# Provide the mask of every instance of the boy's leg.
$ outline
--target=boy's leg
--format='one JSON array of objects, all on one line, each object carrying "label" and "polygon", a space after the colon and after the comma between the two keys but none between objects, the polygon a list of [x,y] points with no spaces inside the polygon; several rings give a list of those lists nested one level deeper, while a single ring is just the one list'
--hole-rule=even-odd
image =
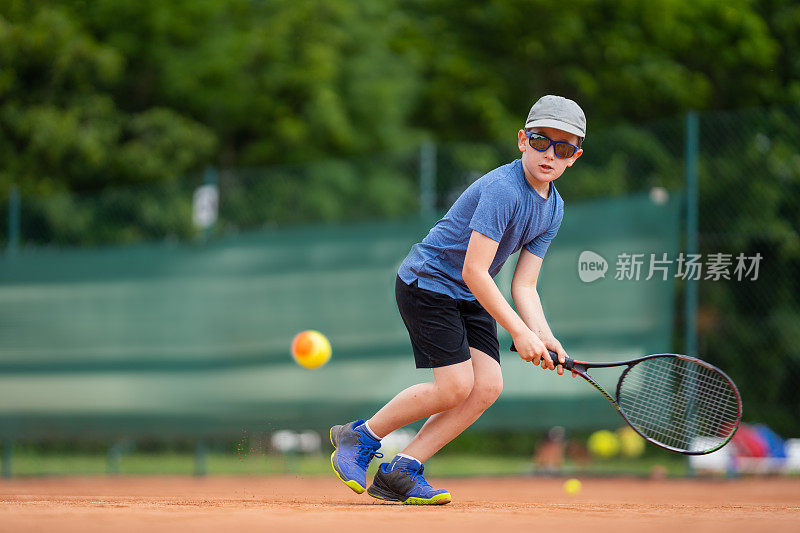
[{"label": "boy's leg", "polygon": [[[361,420],[331,428],[331,441],[335,448],[330,460],[334,471],[350,488],[359,493],[363,492],[367,466],[373,457],[379,456],[380,439],[392,431],[433,414],[451,409],[464,402],[471,393],[474,384],[473,365],[469,348],[470,335],[475,333],[466,327],[471,319],[463,311],[472,305],[445,295],[419,288],[416,282],[408,285],[398,277],[395,286],[398,309],[409,332],[417,368],[434,368],[434,382],[415,385],[401,392],[366,422]],[[405,503],[446,503],[450,501],[446,491],[432,489],[421,476],[423,465],[412,459],[412,463],[401,469],[407,474],[400,485],[411,484],[414,488],[412,497],[406,489],[401,491]],[[478,306],[485,316],[481,318],[494,328],[495,324],[489,315]],[[496,347],[496,331],[485,330]]]},{"label": "boy's leg", "polygon": [[[359,420],[331,428],[330,436],[334,449],[331,458],[331,465],[337,476],[348,486],[357,493],[363,493],[366,487],[366,471],[369,463],[373,457],[383,457],[377,451],[380,447],[380,439],[392,431],[434,413],[449,409],[465,400],[470,393],[473,383],[473,366],[470,360],[434,369],[435,382],[415,385],[402,391],[365,424]],[[366,429],[366,424],[378,438],[376,439]]]},{"label": "boy's leg", "polygon": [[423,418],[454,408],[468,398],[473,389],[474,379],[474,365],[471,359],[463,362],[433,369],[435,382],[431,383],[423,383],[411,386],[399,393],[372,417],[368,421],[368,425],[378,437],[382,438],[393,431]]},{"label": "boy's leg", "polygon": [[502,375],[499,363],[490,356],[483,352],[474,348],[470,348],[472,365],[474,373],[474,386],[468,397],[458,405],[446,411],[435,414],[430,417],[402,453],[411,456],[423,463],[446,444],[452,440],[478,419],[487,408],[492,405],[502,391]]},{"label": "boy's leg", "polygon": [[423,478],[424,467],[422,463],[476,420],[485,409],[492,404],[499,395],[502,388],[502,378],[499,363],[489,355],[476,349],[470,348],[474,379],[474,385],[468,397],[458,405],[446,411],[432,415],[406,449],[389,463],[382,464],[375,476],[373,483],[366,491],[375,498],[411,504],[436,505],[449,503],[452,498],[447,490],[434,488]]}]

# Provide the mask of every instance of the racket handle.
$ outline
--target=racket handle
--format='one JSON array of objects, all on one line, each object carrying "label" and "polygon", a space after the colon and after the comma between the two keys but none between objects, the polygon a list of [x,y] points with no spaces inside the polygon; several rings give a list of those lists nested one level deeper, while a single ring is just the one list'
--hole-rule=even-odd
[{"label": "racket handle", "polygon": [[[563,364],[558,362],[558,354],[552,350],[548,350],[552,360],[556,365],[562,364],[563,368],[567,370],[571,370],[574,365],[574,359],[570,358],[569,356],[565,356],[565,361]],[[516,352],[516,348],[512,341],[512,345],[510,346],[510,350]]]}]

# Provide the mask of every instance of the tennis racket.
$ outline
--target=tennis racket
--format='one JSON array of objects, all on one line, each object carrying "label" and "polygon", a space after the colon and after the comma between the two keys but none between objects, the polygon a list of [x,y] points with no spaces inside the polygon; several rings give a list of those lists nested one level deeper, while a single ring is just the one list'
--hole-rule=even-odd
[{"label": "tennis racket", "polygon": [[[729,442],[738,428],[742,414],[741,397],[733,381],[718,368],[697,358],[676,354],[656,354],[619,362],[583,362],[567,357],[564,363],[558,363],[557,353],[549,351],[554,364],[562,364],[565,370],[574,371],[598,390],[617,410],[625,421],[640,435],[648,441],[665,449],[689,455],[708,454],[721,448]],[[602,388],[589,373],[590,368],[625,367],[618,380],[615,398]],[[517,351],[512,343],[511,350]]]}]

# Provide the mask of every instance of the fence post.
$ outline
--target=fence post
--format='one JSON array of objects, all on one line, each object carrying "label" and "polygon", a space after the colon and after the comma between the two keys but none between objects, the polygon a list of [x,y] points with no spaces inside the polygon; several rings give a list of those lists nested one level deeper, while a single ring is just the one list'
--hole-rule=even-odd
[{"label": "fence post", "polygon": [[208,448],[204,440],[197,440],[195,454],[195,461],[194,476],[205,476],[207,473],[207,460]]},{"label": "fence post", "polygon": [[[698,254],[698,164],[699,142],[699,122],[697,113],[693,110],[686,113],[685,148],[686,197],[686,254]],[[692,355],[697,355],[697,331],[696,327],[698,298],[698,282],[687,277],[686,282],[685,305],[685,354]]]},{"label": "fence post", "polygon": [[20,207],[21,201],[18,187],[14,185],[11,188],[9,193],[8,218],[8,230],[7,253],[11,255],[17,252],[19,246],[20,234]]},{"label": "fence post", "polygon": [[218,170],[214,167],[210,166],[206,168],[204,175],[204,185],[213,186],[216,193],[216,205],[214,206],[215,214],[214,212],[213,222],[204,229],[204,238],[207,242],[212,235],[216,226],[218,218],[219,201]]},{"label": "fence post", "polygon": [[420,176],[420,215],[427,218],[432,216],[435,210],[436,165],[436,146],[433,141],[427,140],[420,147],[420,166],[419,170]]},{"label": "fence post", "polygon": [[110,445],[107,451],[107,474],[112,475],[116,475],[120,473],[120,468],[121,458],[123,453],[124,443],[117,441]]}]

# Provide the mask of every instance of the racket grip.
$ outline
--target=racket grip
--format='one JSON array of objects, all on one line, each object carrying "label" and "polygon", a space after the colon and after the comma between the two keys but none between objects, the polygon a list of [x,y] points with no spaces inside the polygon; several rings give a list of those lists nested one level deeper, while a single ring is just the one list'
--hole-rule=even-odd
[{"label": "racket grip", "polygon": [[[565,356],[565,361],[563,364],[558,362],[558,354],[552,350],[548,350],[552,360],[556,365],[561,364],[565,370],[572,370],[574,363],[574,359],[570,358],[569,356]],[[516,352],[516,348],[512,341],[512,345],[510,346],[510,350]]]}]

